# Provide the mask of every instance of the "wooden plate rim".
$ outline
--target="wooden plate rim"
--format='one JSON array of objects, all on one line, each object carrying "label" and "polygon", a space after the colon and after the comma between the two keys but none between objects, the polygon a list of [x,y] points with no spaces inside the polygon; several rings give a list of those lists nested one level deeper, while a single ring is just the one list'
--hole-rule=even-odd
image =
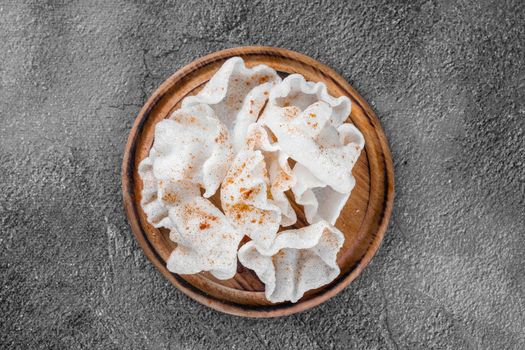
[{"label": "wooden plate rim", "polygon": [[[385,234],[392,211],[394,196],[394,180],[393,165],[390,151],[386,137],[377,117],[369,105],[350,84],[331,68],[303,54],[287,49],[263,46],[247,46],[227,49],[209,54],[188,64],[176,72],[164,82],[160,86],[148,99],[139,112],[128,137],[122,163],[122,182],[123,200],[126,214],[135,237],[148,258],[159,271],[172,283],[184,293],[196,301],[213,309],[233,315],[249,317],[275,317],[289,315],[309,309],[324,302],[337,294],[358,276],[371,260],[378,249]],[[293,59],[309,66],[321,74],[330,78],[344,90],[349,92],[368,117],[376,132],[383,155],[383,161],[385,169],[385,193],[383,214],[374,238],[364,256],[354,268],[350,270],[343,276],[338,276],[338,283],[331,285],[321,293],[310,299],[293,304],[289,303],[259,306],[238,304],[216,298],[195,287],[178,275],[167,270],[163,260],[158,254],[147,238],[140,223],[133,189],[136,143],[143,125],[156,104],[173,85],[177,81],[189,73],[213,62],[238,55],[265,55]]]}]

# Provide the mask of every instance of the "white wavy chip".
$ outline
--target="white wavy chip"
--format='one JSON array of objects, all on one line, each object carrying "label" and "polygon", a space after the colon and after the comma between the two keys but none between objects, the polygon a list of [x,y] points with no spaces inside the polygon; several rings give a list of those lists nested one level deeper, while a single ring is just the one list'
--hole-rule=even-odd
[{"label": "white wavy chip", "polygon": [[336,261],[336,256],[344,241],[344,237],[340,231],[325,222],[321,222],[296,230],[282,231],[270,248],[262,250],[256,247],[253,241],[247,243],[239,249],[238,257],[240,262],[246,267],[253,270],[265,285],[265,297],[272,302],[280,302],[288,300],[295,303],[303,296],[306,291],[317,288],[331,282],[338,276],[340,271]]},{"label": "white wavy chip", "polygon": [[[359,130],[350,124],[341,124],[340,121],[346,119],[350,111],[350,100],[344,96],[337,99],[329,96],[323,83],[316,83],[306,82],[302,76],[294,74],[286,78],[279,84],[272,89],[268,105],[260,119],[259,123],[268,127],[275,135],[282,150],[297,162],[302,164],[319,179],[339,192],[344,193],[350,192],[354,185],[355,181],[351,173],[352,168],[364,146],[364,139]],[[299,87],[304,88],[305,92],[300,93],[296,91]],[[309,94],[310,90],[319,92]]]},{"label": "white wavy chip", "polygon": [[351,171],[364,147],[364,139],[359,130],[349,123],[343,123],[347,118],[351,110],[350,100],[345,96],[334,98],[328,94],[325,84],[308,82],[300,75],[295,74],[289,76],[271,90],[268,104],[258,123],[269,128],[277,139],[277,146],[297,162],[293,172],[296,182],[292,188],[296,202],[304,206],[308,223],[325,220],[333,225],[356,183]]},{"label": "white wavy chip", "polygon": [[[236,274],[237,260],[237,250],[243,234],[236,230],[221,211],[214,206],[209,200],[202,198],[199,185],[186,181],[157,180],[153,175],[153,168],[152,161],[149,156],[139,164],[139,172],[144,184],[142,194],[141,204],[149,222],[155,227],[164,227],[170,229],[170,239],[178,244],[167,261],[167,268],[172,272],[182,274],[192,274],[204,271],[209,271],[216,277],[220,279],[232,278]],[[152,148],[152,153],[156,151]]]},{"label": "white wavy chip", "polygon": [[178,244],[167,261],[167,268],[172,272],[180,274],[193,274],[203,271],[210,271],[217,279],[229,279],[235,275],[237,266],[237,250],[243,235],[233,227],[223,213],[208,200],[200,196],[199,186],[186,181],[180,182],[162,182],[159,191],[159,197],[163,204],[167,208],[171,224],[170,239]]},{"label": "white wavy chip", "polygon": [[252,68],[246,68],[243,60],[239,57],[233,57],[226,61],[205,86],[201,92],[195,96],[186,97],[182,102],[182,108],[202,103],[209,105],[214,111],[219,120],[225,124],[231,135],[235,150],[241,149],[249,125],[256,121],[259,114],[268,99],[270,89],[277,83],[281,81],[275,70],[265,65],[258,65]]},{"label": "white wavy chip", "polygon": [[263,154],[258,150],[242,150],[237,155],[221,187],[221,202],[225,213],[230,220],[239,230],[254,240],[259,246],[264,247],[270,246],[275,238],[277,232],[281,221],[281,211],[268,196],[270,185]]},{"label": "white wavy chip", "polygon": [[[337,131],[339,138],[340,144],[345,145],[342,148],[343,159],[347,161],[348,171],[347,179],[350,185],[341,193],[338,188],[334,188],[334,183],[327,181],[331,179],[325,177],[321,180],[308,168],[300,162],[296,163],[293,170],[293,176],[298,180],[292,188],[295,200],[297,204],[303,205],[306,218],[309,223],[314,223],[320,220],[325,220],[334,225],[350,195],[351,191],[355,184],[355,179],[351,172],[353,167],[357,160],[364,145],[364,139],[361,133],[352,124],[343,124],[338,127]],[[326,140],[323,144],[329,144]],[[336,141],[335,146],[339,147]]]},{"label": "white wavy chip", "polygon": [[305,167],[298,163],[294,167],[293,171],[294,175],[298,180],[296,184],[292,189],[297,204],[303,205],[306,219],[309,223],[313,223],[324,220],[334,225],[351,193],[341,193],[334,190],[318,179]]},{"label": "white wavy chip", "polygon": [[205,189],[204,197],[209,197],[213,195],[220,185],[228,169],[228,164],[233,158],[233,150],[229,138],[228,130],[215,116],[214,112],[209,106],[201,104],[180,109],[176,111],[167,119],[160,121],[156,126],[154,144],[149,156],[153,155],[153,173],[155,179],[167,181],[189,181],[198,185]]}]

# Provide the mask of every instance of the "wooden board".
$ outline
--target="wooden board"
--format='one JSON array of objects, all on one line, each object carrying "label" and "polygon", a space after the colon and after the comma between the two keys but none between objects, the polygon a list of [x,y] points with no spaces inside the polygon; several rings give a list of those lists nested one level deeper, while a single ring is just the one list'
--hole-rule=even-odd
[{"label": "wooden board", "polygon": [[[125,209],[133,232],[146,255],[159,271],[183,292],[200,303],[220,311],[241,316],[256,317],[271,317],[287,315],[302,311],[317,305],[334,296],[358,276],[378,249],[386,229],[392,209],[394,193],[392,160],[384,133],[375,114],[359,94],[338,74],[326,66],[304,55],[285,49],[257,46],[236,48],[219,51],[199,59],[182,68],[165,81],[146,102],[135,121],[127,141],[122,167],[122,183]],[[338,255],[337,262],[341,269],[340,275],[330,284],[309,292],[295,304],[289,302],[273,304],[264,298],[264,286],[253,272],[239,265],[236,277],[222,282],[207,273],[192,275],[179,275],[169,272],[164,265],[175,244],[169,240],[168,231],[155,229],[148,223],[140,205],[142,182],[137,174],[138,163],[147,156],[152,145],[155,125],[180,106],[180,102],[185,96],[196,94],[225,61],[234,56],[241,56],[249,67],[259,64],[266,64],[283,74],[300,73],[308,80],[325,82],[330,93],[335,96],[347,95],[352,101],[352,111],[348,121],[355,124],[364,135],[366,146],[354,168],[353,173],[356,179],[356,185],[336,224],[345,236],[345,243]],[[303,226],[304,215],[300,206],[294,205],[300,219],[296,227]]]}]

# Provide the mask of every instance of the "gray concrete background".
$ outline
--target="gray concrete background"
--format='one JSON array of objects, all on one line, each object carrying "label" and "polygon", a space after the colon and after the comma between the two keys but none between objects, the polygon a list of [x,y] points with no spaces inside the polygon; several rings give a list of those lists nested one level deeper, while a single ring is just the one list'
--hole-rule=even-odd
[{"label": "gray concrete background", "polygon": [[[525,349],[525,2],[433,1],[402,3],[370,1],[342,2],[179,2],[23,2],[4,0],[0,4],[0,347],[26,349],[48,348],[293,349]],[[140,106],[156,87],[180,67],[205,54],[228,47],[252,44],[272,45],[297,50],[328,64],[345,77],[374,107],[389,139],[395,165],[397,195],[391,224],[380,251],[363,274],[337,297],[310,311],[281,319],[251,320],[220,314],[190,300],[165,280],[146,259],[132,236],[123,211],[119,175],[125,139]]]}]

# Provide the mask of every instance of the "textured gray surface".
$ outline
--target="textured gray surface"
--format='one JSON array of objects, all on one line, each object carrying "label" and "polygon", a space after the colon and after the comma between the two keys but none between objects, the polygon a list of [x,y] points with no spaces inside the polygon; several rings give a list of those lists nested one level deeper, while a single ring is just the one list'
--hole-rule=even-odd
[{"label": "textured gray surface", "polygon": [[[455,349],[462,348],[525,349],[525,3],[431,1],[400,4],[361,1],[346,5],[343,1],[286,4],[261,1],[250,4],[186,2],[179,3],[105,2],[0,2],[0,348],[135,348],[208,349],[250,348]],[[174,71],[196,58],[219,49],[246,44],[266,44],[301,51],[329,65],[349,80],[374,107],[389,139],[395,165],[397,196],[392,220],[381,249],[365,272],[337,297],[310,311],[281,319],[253,320],[223,315],[195,303],[171,286],[148,262],[134,240],[123,212],[120,189],[120,164],[126,136],[144,99]]]}]

